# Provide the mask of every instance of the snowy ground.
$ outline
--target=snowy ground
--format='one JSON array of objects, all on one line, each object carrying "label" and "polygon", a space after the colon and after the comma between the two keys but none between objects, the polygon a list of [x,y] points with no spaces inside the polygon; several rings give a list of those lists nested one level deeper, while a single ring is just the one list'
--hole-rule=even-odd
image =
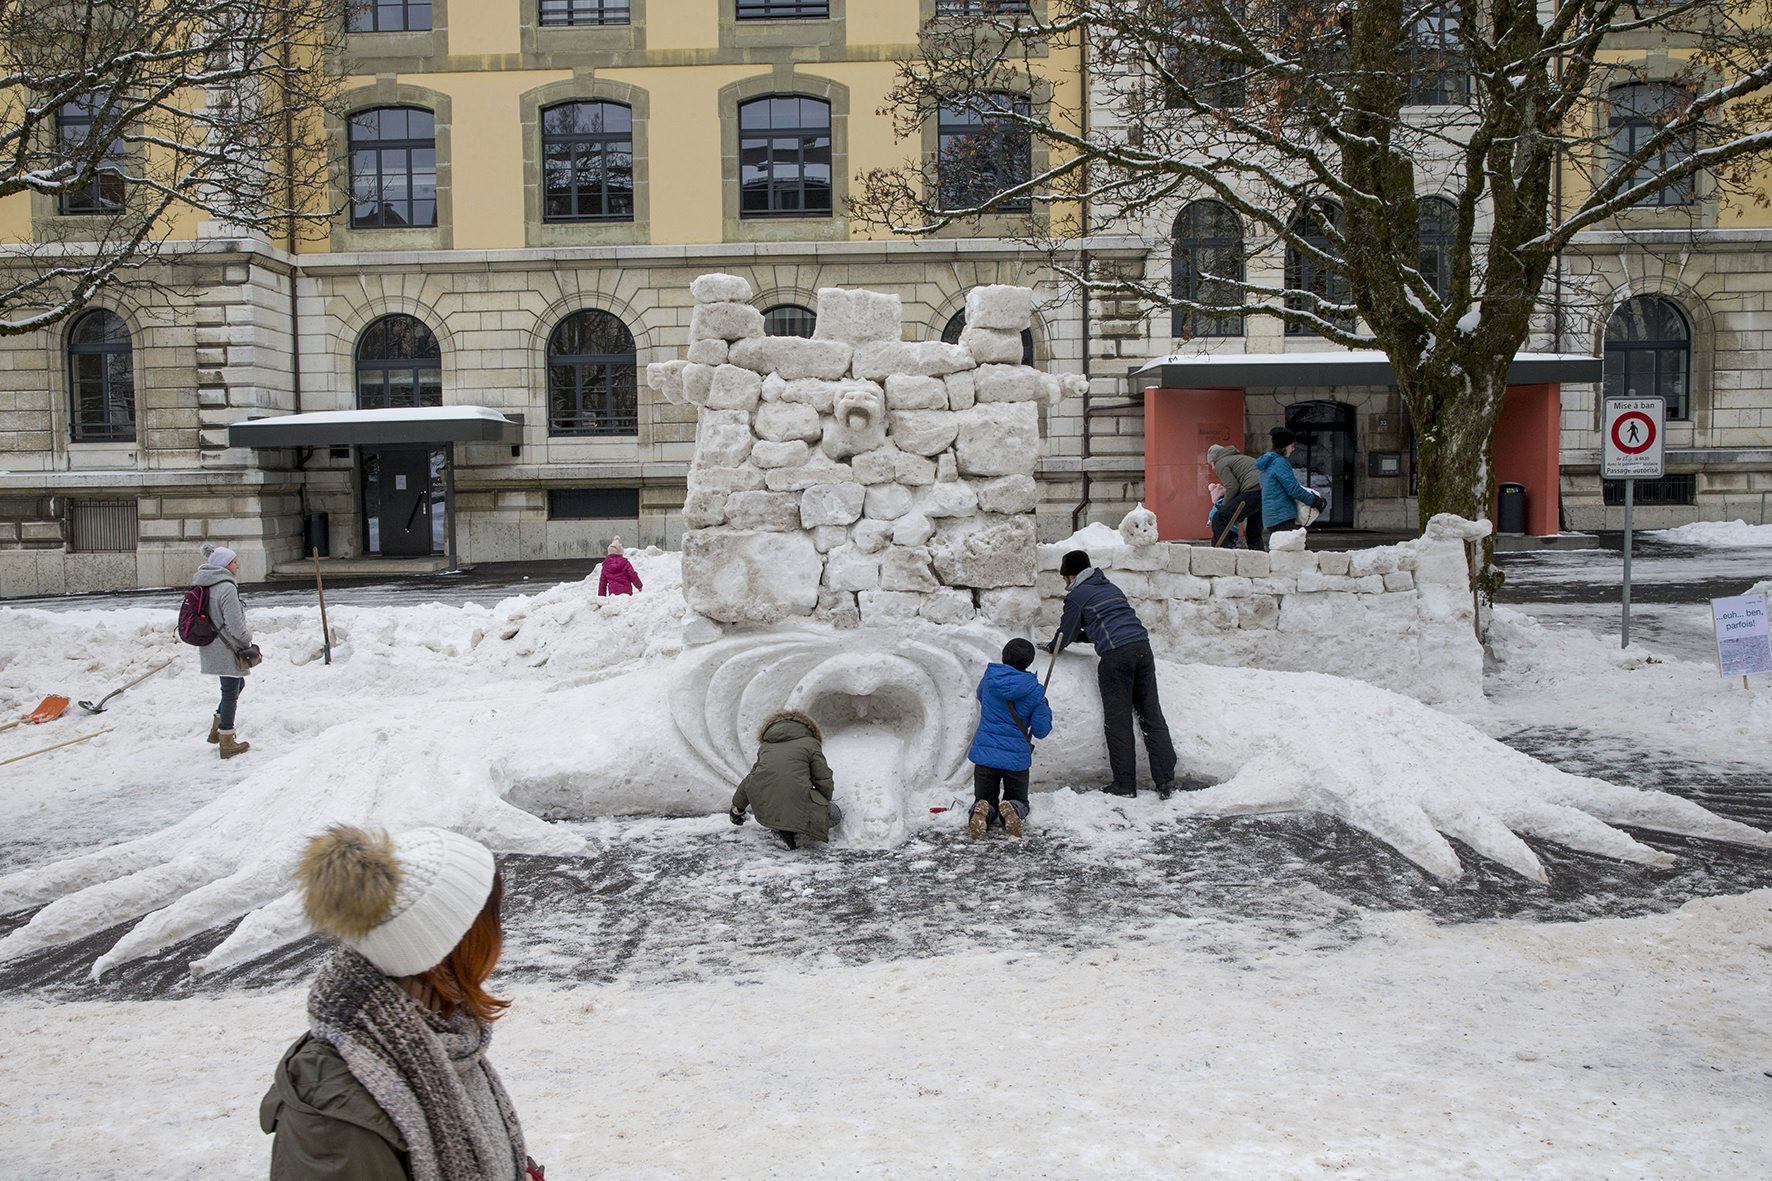
[{"label": "snowy ground", "polygon": [[[1771,1154],[1772,1040],[1761,1002],[1772,980],[1772,858],[1763,851],[1632,831],[1681,861],[1657,870],[1531,842],[1551,872],[1544,886],[1477,859],[1458,882],[1441,883],[1368,835],[1322,815],[1193,819],[1144,796],[1123,804],[1067,792],[1038,796],[1032,840],[969,845],[954,814],[928,817],[899,848],[787,852],[719,817],[576,822],[586,855],[510,857],[509,945],[502,985],[517,1001],[495,1049],[539,1157],[557,1177],[1622,1177],[1758,1177]],[[460,702],[566,732],[583,721],[547,710],[631,662],[673,652],[670,565],[642,566],[650,591],[633,602],[597,605],[572,585],[505,603],[341,606],[339,664],[322,668],[314,613],[294,599],[248,603],[265,647],[295,656],[248,686],[240,729],[260,748],[226,765],[201,744],[211,685],[170,638],[171,607],[0,611],[0,709],[27,708],[50,690],[88,698],[171,656],[179,662],[113,703],[113,713],[0,734],[0,758],[113,723],[116,733],[0,771],[0,873],[163,827],[236,784],[258,761],[366,716],[399,733]],[[262,1175],[268,1149],[254,1114],[277,1052],[298,1033],[317,940],[194,984],[181,969],[221,937],[212,931],[90,983],[85,971],[119,931],[0,967],[0,1127],[34,1133],[0,1137],[0,1178],[38,1175],[46,1140],[72,1175],[93,1179]],[[1509,589],[1548,591],[1499,618],[1487,697],[1460,710],[1465,721],[1564,768],[1693,797],[1733,818],[1772,828],[1772,686],[1719,681],[1690,616],[1705,620],[1703,597],[1667,603],[1665,632],[1618,654],[1604,605],[1551,599],[1584,584],[1579,557],[1531,555]],[[1742,550],[1698,571],[1732,594],[1772,566]],[[1587,556],[1586,585],[1606,577],[1604,554]],[[1658,579],[1668,589],[1693,583],[1690,566]]]}]

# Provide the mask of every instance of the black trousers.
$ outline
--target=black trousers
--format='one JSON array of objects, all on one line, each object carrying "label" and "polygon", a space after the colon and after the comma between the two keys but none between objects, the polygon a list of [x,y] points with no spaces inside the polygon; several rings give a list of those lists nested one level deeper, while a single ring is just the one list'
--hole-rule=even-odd
[{"label": "black trousers", "polygon": [[1227,497],[1219,511],[1209,523],[1214,546],[1234,548],[1235,543],[1228,535],[1222,542],[1218,539],[1235,514],[1239,504],[1243,506],[1243,515],[1237,522],[1238,536],[1242,538],[1249,549],[1255,550],[1263,547],[1262,493],[1258,489],[1240,494],[1233,498]]},{"label": "black trousers", "polygon": [[993,820],[1001,803],[1014,802],[1020,806],[1016,809],[1024,819],[1029,813],[1029,792],[1030,770],[1008,770],[978,765],[974,765],[975,800],[985,800],[991,804]]},{"label": "black trousers", "polygon": [[1098,682],[1102,698],[1105,735],[1114,787],[1127,790],[1136,787],[1136,750],[1132,722],[1137,718],[1149,760],[1153,781],[1160,787],[1174,782],[1177,758],[1159,700],[1154,657],[1147,641],[1113,649],[1099,657]]},{"label": "black trousers", "polygon": [[1267,542],[1271,544],[1273,534],[1298,529],[1302,527],[1295,517],[1277,524],[1268,529]]}]

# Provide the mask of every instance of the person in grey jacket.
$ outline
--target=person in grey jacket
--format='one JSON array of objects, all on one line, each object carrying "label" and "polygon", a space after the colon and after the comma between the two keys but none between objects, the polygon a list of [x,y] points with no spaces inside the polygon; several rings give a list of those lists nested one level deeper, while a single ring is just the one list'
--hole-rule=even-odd
[{"label": "person in grey jacket", "polygon": [[207,587],[207,614],[217,633],[217,638],[199,649],[201,673],[220,678],[220,704],[212,719],[208,742],[219,745],[220,757],[225,760],[250,749],[250,744],[236,739],[236,708],[249,668],[249,661],[238,658],[237,653],[257,654],[237,588],[238,556],[228,547],[214,547],[193,576],[192,584]]},{"label": "person in grey jacket", "polygon": [[[1234,548],[1239,535],[1245,538],[1249,550],[1263,549],[1263,514],[1261,477],[1254,460],[1233,446],[1220,444],[1208,448],[1207,459],[1225,490],[1222,507],[1209,519],[1213,544]],[[1240,504],[1243,510],[1235,531],[1226,529]]]}]

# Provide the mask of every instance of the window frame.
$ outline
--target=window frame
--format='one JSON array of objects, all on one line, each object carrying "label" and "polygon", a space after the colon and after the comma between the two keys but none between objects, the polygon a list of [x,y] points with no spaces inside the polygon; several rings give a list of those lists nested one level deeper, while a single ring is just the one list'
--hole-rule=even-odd
[{"label": "window frame", "polygon": [[[1419,198],[1417,205],[1417,268],[1430,283],[1443,304],[1451,299],[1452,265],[1451,252],[1457,240],[1458,205],[1446,198],[1437,196]],[[1442,211],[1440,224],[1445,226],[1444,232],[1429,233],[1429,225],[1422,212],[1430,208]],[[1434,276],[1427,274],[1430,250],[1433,254]]]},{"label": "window frame", "polygon": [[828,20],[832,17],[830,0],[734,0],[733,21],[746,23],[803,20]]},{"label": "window frame", "polygon": [[[1693,418],[1693,365],[1694,339],[1693,320],[1679,304],[1664,295],[1652,292],[1628,298],[1615,307],[1606,322],[1602,353],[1602,399],[1631,396],[1660,396],[1666,401],[1666,421],[1671,422],[1690,422]],[[1615,338],[1614,323],[1629,328],[1632,305],[1660,305],[1684,333],[1684,339],[1674,337]],[[1650,354],[1652,389],[1633,392],[1628,385],[1621,389],[1618,382],[1629,383],[1632,354]],[[1679,367],[1680,397],[1669,396],[1668,380],[1674,363]],[[1619,357],[1616,379],[1613,359]]]},{"label": "window frame", "polygon": [[[737,102],[735,111],[738,157],[738,216],[740,220],[763,221],[781,219],[829,219],[835,217],[837,192],[836,169],[837,153],[834,104],[828,98],[796,92],[763,94]],[[825,121],[822,129],[810,124],[785,127],[770,126],[767,131],[745,130],[745,111],[789,99],[802,104],[799,110],[803,116],[806,103],[816,104],[824,109]],[[797,140],[797,191],[801,205],[797,208],[781,208],[776,205],[777,193],[784,190],[775,183],[775,142],[791,138]],[[767,210],[746,208],[747,189],[745,176],[747,143],[766,143],[765,171],[769,173]],[[807,208],[806,201],[807,140],[824,140],[827,177],[825,188],[826,206],[821,209]]]},{"label": "window frame", "polygon": [[1468,51],[1463,41],[1456,7],[1448,0],[1443,0],[1422,10],[1405,34],[1400,60],[1405,89],[1404,106],[1462,106],[1471,104],[1473,90]]},{"label": "window frame", "polygon": [[[407,312],[390,312],[374,317],[359,333],[353,349],[353,389],[356,409],[407,409],[443,405],[443,387],[442,348],[436,334],[422,319]],[[409,321],[423,332],[434,352],[404,357],[365,357],[364,353],[370,342],[371,334],[379,328],[400,321]],[[413,399],[410,403],[397,403],[390,395],[392,377],[399,374],[410,374]],[[379,374],[378,387],[380,394],[378,398],[366,400],[364,396],[364,379],[367,374]],[[426,374],[434,372],[435,401],[427,399],[425,391],[434,383],[427,382]]]},{"label": "window frame", "polygon": [[[1659,132],[1653,114],[1625,104],[1619,97],[1623,92],[1657,92],[1691,98],[1691,92],[1674,82],[1654,79],[1636,79],[1611,86],[1607,91],[1606,175],[1610,178],[1618,175],[1625,161],[1635,154],[1642,143]],[[1662,186],[1630,206],[1632,210],[1689,209],[1699,203],[1697,173]],[[1654,160],[1645,165],[1652,171],[1664,171],[1669,161],[1677,162],[1691,157],[1697,150],[1695,133],[1665,146]],[[1641,183],[1640,168],[1625,181],[1626,188]],[[1626,136],[1627,146],[1621,151],[1618,141],[1621,135]],[[1657,113],[1670,108],[1663,105],[1656,108]]]},{"label": "window frame", "polygon": [[983,17],[1009,15],[1032,15],[1032,0],[935,0],[935,14],[940,17]]},{"label": "window frame", "polygon": [[[82,313],[71,321],[65,341],[64,352],[69,385],[69,438],[71,443],[136,443],[138,436],[133,334],[125,318],[110,308],[94,307]],[[96,421],[82,414],[82,385],[88,381],[81,373],[81,358],[98,358],[97,384],[100,413]],[[84,331],[92,325],[102,325],[106,334],[97,341],[79,339]],[[114,356],[123,358],[120,370],[110,360]]]},{"label": "window frame", "polygon": [[[347,32],[353,34],[372,34],[414,32],[421,33],[435,31],[435,8],[433,0],[371,0],[352,10],[347,19]],[[398,4],[402,21],[398,27],[382,27],[380,23],[381,12],[384,5]],[[425,24],[417,27],[411,23],[413,9],[421,7],[426,11]],[[369,16],[371,23],[366,26],[359,24],[360,14]]]},{"label": "window frame", "polygon": [[[1003,123],[1021,134],[1021,162],[1025,164],[1025,174],[1007,186],[1000,184],[991,191],[1000,194],[1019,184],[1026,184],[1034,175],[1034,148],[1032,130],[1023,125],[947,102],[937,105],[935,134],[936,150],[935,160],[937,205],[944,210],[983,205],[991,198],[950,202],[949,143],[983,137],[992,124]],[[1011,92],[993,91],[976,97],[989,99],[997,110],[1032,118],[1032,100],[1028,95]],[[1031,194],[1010,203],[999,204],[988,212],[992,215],[1026,215],[1032,213],[1034,204]],[[976,115],[976,123],[962,123],[951,116],[956,112]],[[995,170],[993,177],[999,178],[1017,162],[1009,159]],[[970,174],[965,178],[970,184],[991,183],[991,178]],[[970,196],[982,191],[973,187]]]},{"label": "window frame", "polygon": [[[1222,248],[1234,243],[1236,251],[1236,282],[1239,286],[1246,278],[1247,258],[1246,233],[1242,220],[1230,206],[1211,198],[1191,200],[1178,214],[1172,227],[1171,272],[1172,293],[1176,297],[1207,303],[1199,296],[1211,283],[1204,278],[1199,265],[1190,266],[1184,274],[1184,244],[1192,244],[1194,251]],[[1171,310],[1172,336],[1179,339],[1243,337],[1246,331],[1246,316],[1213,316],[1174,306]],[[1209,235],[1201,233],[1184,234],[1183,222],[1195,211],[1206,212],[1209,207],[1218,216],[1229,218],[1236,230],[1234,238],[1227,234]],[[1208,323],[1198,330],[1189,322],[1195,319]]]},{"label": "window frame", "polygon": [[[638,366],[637,347],[632,329],[616,314],[604,308],[580,308],[561,317],[550,331],[543,346],[544,394],[549,438],[633,438],[639,434]],[[628,343],[624,353],[556,353],[557,342],[570,323],[580,317],[600,317],[619,328]],[[585,380],[586,370],[604,368],[599,385],[604,404],[599,414],[609,425],[587,427],[586,394],[593,384]],[[573,371],[571,415],[556,414],[556,398],[566,391],[556,383],[556,368],[569,368]],[[626,399],[632,408],[623,417],[619,403],[622,396],[620,370],[626,370]],[[570,420],[577,426],[561,426]]]},{"label": "window frame", "polygon": [[[350,230],[430,230],[440,226],[441,185],[436,111],[420,105],[394,102],[363,107],[351,112],[345,119],[348,219]],[[372,150],[376,163],[377,193],[386,193],[384,152],[400,152],[404,154],[405,203],[409,216],[407,221],[390,223],[385,215],[390,203],[383,195],[373,202],[379,213],[374,221],[359,216],[357,193],[360,179],[357,166],[358,153]],[[363,116],[401,110],[407,115],[409,130],[411,113],[422,113],[430,120],[431,132],[429,137],[408,136],[360,141],[358,120]],[[423,201],[415,178],[423,173],[413,169],[412,152],[427,149],[431,156],[429,198],[430,220],[423,223],[409,219],[414,206]]]},{"label": "window frame", "polygon": [[[634,3],[630,0],[537,0],[536,21],[538,28],[602,28],[626,26],[632,24]],[[565,12],[550,19],[549,11],[551,7],[557,11],[563,7]],[[580,8],[586,9],[585,19],[578,19]]]},{"label": "window frame", "polygon": [[[122,212],[128,199],[123,169],[128,159],[122,137],[116,135],[107,146],[91,179],[79,190],[65,190],[57,195],[56,212],[63,216],[106,216]],[[58,150],[71,157],[85,152],[84,146],[97,119],[92,111],[104,105],[103,97],[95,95],[88,98],[69,100],[56,109],[55,121]],[[103,191],[111,181],[117,189],[114,197],[106,197]],[[78,127],[83,133],[78,141],[71,140],[69,133]],[[80,144],[78,153],[72,150]]]},{"label": "window frame", "polygon": [[[763,311],[765,336],[812,338],[816,327],[816,311],[806,306],[790,302],[782,302],[770,306]],[[771,323],[773,317],[779,327],[782,320],[791,315],[804,320],[805,332],[790,331],[786,332],[772,330]]]},{"label": "window frame", "polygon": [[[1352,285],[1345,274],[1326,267],[1309,258],[1288,240],[1285,251],[1284,287],[1289,291],[1307,291],[1317,296],[1317,303],[1352,303]],[[1289,224],[1289,234],[1305,239],[1324,253],[1334,254],[1333,244],[1321,226],[1324,221],[1339,230],[1345,223],[1345,212],[1340,203],[1330,198],[1315,198],[1310,204],[1317,212],[1314,217],[1308,208],[1300,208]],[[1335,319],[1319,307],[1314,307],[1302,299],[1288,294],[1285,299],[1287,309],[1309,312],[1331,322]],[[1288,337],[1322,336],[1317,330],[1304,324],[1286,321],[1284,335]],[[1351,331],[1355,326],[1356,317],[1345,322],[1345,327]],[[1301,223],[1310,227],[1305,232],[1299,229]]]},{"label": "window frame", "polygon": [[[629,105],[606,99],[586,98],[560,101],[539,108],[537,118],[540,140],[540,210],[542,223],[550,225],[567,225],[634,222],[637,212],[634,112]],[[600,171],[604,213],[556,215],[549,209],[556,192],[549,187],[550,148],[566,147],[571,150],[568,170],[572,178],[567,193],[572,208],[578,207],[580,148],[595,147],[603,161]],[[549,113],[576,107],[601,107],[625,112],[627,124],[626,132],[548,132],[547,123]],[[609,157],[616,154],[612,149],[624,143],[627,162],[627,211],[610,213]]]}]

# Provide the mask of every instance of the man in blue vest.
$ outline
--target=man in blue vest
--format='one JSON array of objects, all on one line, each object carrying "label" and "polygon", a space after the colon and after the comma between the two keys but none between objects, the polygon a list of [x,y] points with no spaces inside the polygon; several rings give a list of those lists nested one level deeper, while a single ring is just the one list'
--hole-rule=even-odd
[{"label": "man in blue vest", "polygon": [[1059,630],[1054,642],[1059,649],[1077,641],[1092,643],[1098,654],[1098,675],[1112,783],[1100,789],[1115,796],[1136,797],[1136,749],[1131,722],[1136,714],[1143,736],[1158,797],[1167,800],[1175,787],[1176,753],[1159,701],[1155,664],[1147,632],[1121,590],[1109,582],[1084,551],[1075,550],[1062,557],[1059,573],[1066,579],[1067,593]]}]

